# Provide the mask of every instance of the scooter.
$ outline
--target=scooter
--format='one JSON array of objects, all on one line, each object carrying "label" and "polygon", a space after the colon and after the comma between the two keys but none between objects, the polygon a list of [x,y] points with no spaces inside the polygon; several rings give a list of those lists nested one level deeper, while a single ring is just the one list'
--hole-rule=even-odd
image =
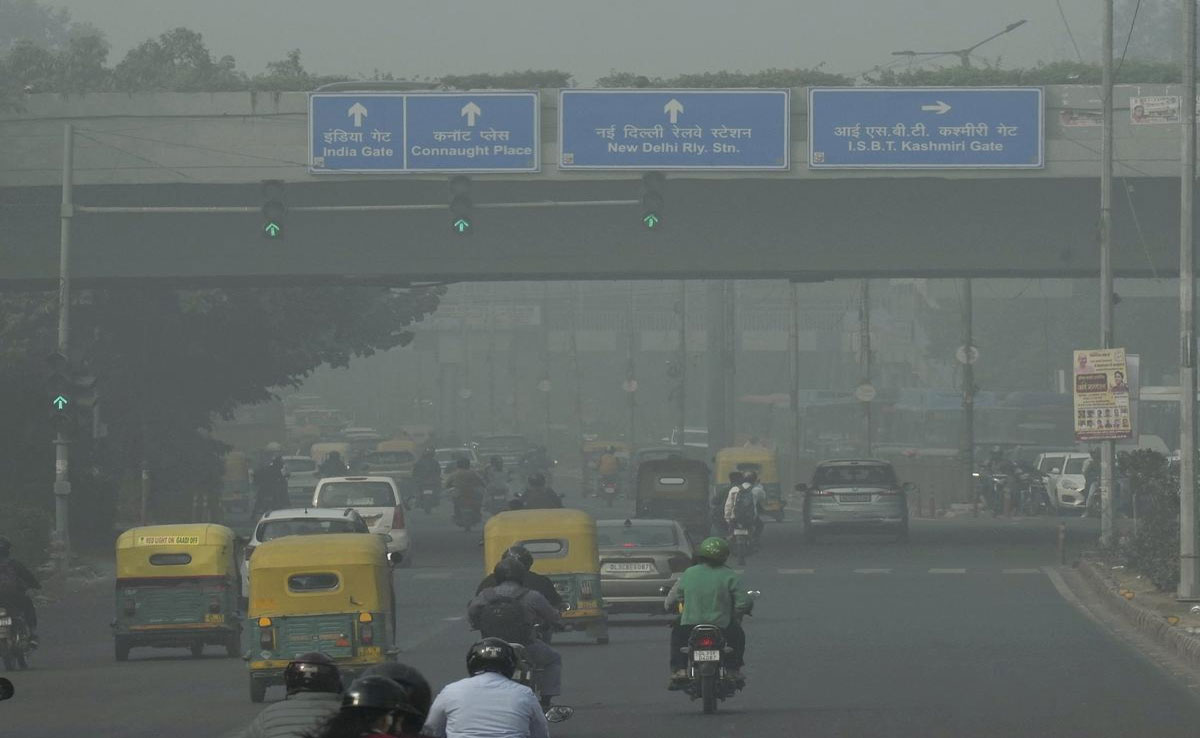
[{"label": "scooter", "polygon": [[0,607],[0,659],[3,663],[6,671],[11,671],[15,668],[27,669],[29,664],[29,656],[33,649],[30,632],[22,616]]},{"label": "scooter", "polygon": [[438,507],[440,503],[440,496],[437,489],[430,486],[426,486],[421,489],[419,499],[419,504],[426,513],[430,514],[434,508]]},{"label": "scooter", "polygon": [[618,482],[612,478],[605,478],[600,481],[600,494],[604,499],[607,507],[613,507],[614,503],[620,492]]},{"label": "scooter", "polygon": [[[522,643],[509,643],[516,655],[517,665],[511,679],[531,689],[537,699],[541,701],[540,681],[538,677],[538,670],[530,659],[526,648]],[[571,718],[574,713],[574,707],[553,705],[545,711],[545,716],[548,722],[554,723],[563,722]],[[541,638],[540,627],[535,629]]]}]

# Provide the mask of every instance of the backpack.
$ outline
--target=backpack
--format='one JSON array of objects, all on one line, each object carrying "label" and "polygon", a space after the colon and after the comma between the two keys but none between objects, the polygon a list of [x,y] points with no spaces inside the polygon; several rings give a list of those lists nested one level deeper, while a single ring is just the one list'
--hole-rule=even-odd
[{"label": "backpack", "polygon": [[528,590],[524,590],[516,597],[493,593],[492,599],[485,604],[477,618],[482,638],[496,637],[510,643],[529,644],[533,638],[532,625],[528,618],[527,607],[521,602]]},{"label": "backpack", "polygon": [[0,593],[13,594],[19,594],[24,592],[26,588],[24,582],[18,572],[16,567],[12,565],[9,561],[0,562]]},{"label": "backpack", "polygon": [[756,521],[757,515],[756,505],[752,491],[742,488],[737,493],[734,504],[733,517],[735,523],[740,527],[752,527]]}]

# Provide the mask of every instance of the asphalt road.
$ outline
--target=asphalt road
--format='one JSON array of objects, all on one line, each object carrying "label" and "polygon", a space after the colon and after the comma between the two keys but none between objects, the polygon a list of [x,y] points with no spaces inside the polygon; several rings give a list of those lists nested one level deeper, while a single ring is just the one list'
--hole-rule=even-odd
[{"label": "asphalt road", "polygon": [[[614,618],[611,644],[599,647],[571,634],[555,639],[565,661],[565,703],[577,707],[575,719],[553,728],[553,734],[575,738],[745,736],[1088,736],[1195,736],[1200,729],[1200,703],[1179,683],[1075,609],[1060,594],[1046,568],[1055,564],[1054,520],[1006,521],[962,519],[914,522],[912,541],[906,545],[864,536],[830,537],[809,546],[801,542],[797,523],[768,524],[763,550],[747,562],[744,584],[764,591],[754,617],[748,620],[748,687],[713,716],[702,715],[699,704],[666,689],[667,632],[662,619]],[[43,612],[43,645],[32,671],[12,674],[18,697],[0,705],[0,737],[37,738],[83,732],[86,736],[212,738],[230,735],[259,711],[247,698],[245,665],[212,649],[198,660],[181,651],[135,651],[127,663],[114,662],[108,624],[113,609],[110,578],[77,589]],[[463,656],[473,637],[460,618],[481,574],[479,536],[452,530],[444,507],[428,517],[418,511],[410,517],[416,547],[413,567],[396,573],[404,660],[422,669],[436,686],[463,676]],[[1068,520],[1075,542],[1094,534],[1094,521]]]}]

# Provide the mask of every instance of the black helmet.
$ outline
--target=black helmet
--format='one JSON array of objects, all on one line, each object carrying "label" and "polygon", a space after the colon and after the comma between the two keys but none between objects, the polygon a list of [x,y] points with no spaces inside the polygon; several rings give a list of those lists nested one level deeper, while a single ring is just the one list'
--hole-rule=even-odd
[{"label": "black helmet", "polygon": [[5,557],[11,554],[12,546],[11,540],[4,536],[0,536],[0,557]]},{"label": "black helmet", "polygon": [[[397,662],[384,662],[373,666],[364,671],[362,677],[379,676],[390,679],[408,691],[410,705],[417,710],[422,719],[427,715],[431,705],[433,697],[430,685],[421,673],[415,668],[406,664]],[[414,733],[419,731],[419,725]]]},{"label": "black helmet", "polygon": [[733,484],[740,484],[744,479],[744,474],[740,471],[731,471],[729,474],[729,482]]},{"label": "black helmet", "polygon": [[753,484],[757,482],[759,478],[757,472],[751,471],[745,474],[745,481],[749,482]]},{"label": "black helmet", "polygon": [[324,654],[317,652],[310,652],[297,657],[288,664],[284,671],[284,682],[288,695],[303,691],[337,693],[342,691],[340,672],[334,661]]},{"label": "black helmet", "polygon": [[416,714],[416,709],[411,703],[408,691],[394,680],[381,676],[364,676],[352,683],[343,696],[342,709],[367,709],[388,712],[402,712]]},{"label": "black helmet", "polygon": [[540,487],[546,485],[546,479],[544,474],[540,473],[534,473],[528,477],[528,482],[531,487]]},{"label": "black helmet", "polygon": [[506,677],[511,678],[515,671],[517,663],[516,654],[512,646],[500,638],[485,638],[472,646],[468,652],[466,661],[469,674],[473,676],[488,671],[502,674]]},{"label": "black helmet", "polygon": [[506,550],[504,556],[517,559],[527,570],[532,568],[533,562],[533,556],[525,546],[521,545],[515,545]]},{"label": "black helmet", "polygon": [[514,557],[502,557],[493,570],[494,577],[497,585],[509,581],[519,583],[523,581],[527,568],[522,561]]}]

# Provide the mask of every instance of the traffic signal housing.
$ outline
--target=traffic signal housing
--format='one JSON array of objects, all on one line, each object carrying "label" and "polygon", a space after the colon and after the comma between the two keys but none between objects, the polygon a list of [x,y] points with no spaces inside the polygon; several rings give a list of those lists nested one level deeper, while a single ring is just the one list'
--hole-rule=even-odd
[{"label": "traffic signal housing", "polygon": [[47,357],[48,375],[46,381],[46,399],[52,427],[59,433],[66,434],[72,431],[80,414],[92,408],[96,401],[96,377],[72,370],[63,354],[56,352]]},{"label": "traffic signal housing", "polygon": [[285,233],[285,225],[284,220],[286,213],[284,182],[280,180],[263,180],[261,184],[262,206],[262,223],[261,230],[263,237],[269,240],[282,240]]},{"label": "traffic signal housing", "polygon": [[473,233],[473,202],[470,191],[472,183],[468,177],[460,175],[450,179],[450,193],[451,197],[449,205],[451,216],[451,228],[454,233],[461,235],[468,235]]},{"label": "traffic signal housing", "polygon": [[642,179],[642,190],[641,201],[642,209],[641,224],[648,230],[659,230],[663,223],[663,211],[665,207],[664,191],[665,187],[665,176],[660,172],[647,172]]}]

